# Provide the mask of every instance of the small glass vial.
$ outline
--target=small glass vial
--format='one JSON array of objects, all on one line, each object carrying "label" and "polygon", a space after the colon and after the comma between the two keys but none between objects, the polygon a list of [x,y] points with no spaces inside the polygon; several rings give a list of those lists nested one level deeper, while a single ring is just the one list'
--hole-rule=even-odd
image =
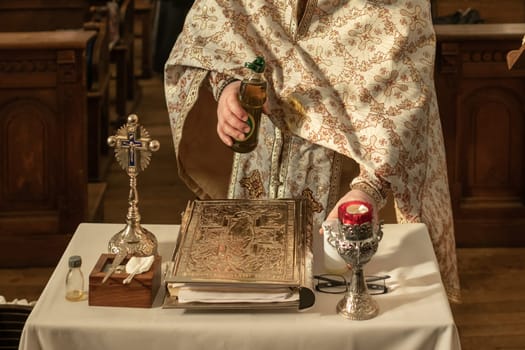
[{"label": "small glass vial", "polygon": [[79,301],[84,299],[84,277],[81,268],[82,261],[80,256],[74,255],[69,258],[69,270],[66,277],[66,289],[65,298],[70,301]]}]

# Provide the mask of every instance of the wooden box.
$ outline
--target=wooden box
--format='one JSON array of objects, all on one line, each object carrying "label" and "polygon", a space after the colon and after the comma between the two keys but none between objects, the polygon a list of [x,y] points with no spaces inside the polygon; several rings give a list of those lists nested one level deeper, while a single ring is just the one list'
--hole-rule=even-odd
[{"label": "wooden box", "polygon": [[[135,275],[129,284],[123,284],[123,280],[129,275],[123,269],[112,274],[104,284],[101,284],[106,272],[111,265],[116,254],[102,254],[89,276],[89,285],[88,302],[90,306],[134,307],[148,308],[152,306],[160,285],[161,275],[161,256],[156,256],[153,264],[149,271],[144,273]],[[124,259],[123,266],[128,262]]]}]

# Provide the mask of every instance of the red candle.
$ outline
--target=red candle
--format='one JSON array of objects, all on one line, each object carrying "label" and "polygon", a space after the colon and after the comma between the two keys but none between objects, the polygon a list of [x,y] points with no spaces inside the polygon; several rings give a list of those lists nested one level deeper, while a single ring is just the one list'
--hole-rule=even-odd
[{"label": "red candle", "polygon": [[339,221],[344,225],[359,225],[367,222],[371,222],[373,217],[373,210],[370,204],[362,201],[351,201],[341,204],[338,208],[338,213]]}]

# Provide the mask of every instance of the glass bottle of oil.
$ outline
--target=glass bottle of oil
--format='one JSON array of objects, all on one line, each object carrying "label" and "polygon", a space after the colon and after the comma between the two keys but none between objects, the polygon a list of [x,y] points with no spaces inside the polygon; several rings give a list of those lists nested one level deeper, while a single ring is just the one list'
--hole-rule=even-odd
[{"label": "glass bottle of oil", "polygon": [[84,277],[81,268],[82,261],[80,256],[75,255],[70,257],[68,262],[69,268],[66,278],[66,289],[65,298],[70,301],[79,301],[84,299]]},{"label": "glass bottle of oil", "polygon": [[267,82],[264,76],[265,66],[265,62],[264,58],[259,56],[252,62],[246,62],[244,66],[250,69],[250,75],[241,81],[239,96],[240,102],[242,106],[248,114],[248,120],[245,122],[250,126],[250,131],[245,134],[245,138],[242,140],[233,139],[232,149],[236,152],[241,153],[247,153],[252,151],[257,146],[260,121],[263,106],[267,97]]}]

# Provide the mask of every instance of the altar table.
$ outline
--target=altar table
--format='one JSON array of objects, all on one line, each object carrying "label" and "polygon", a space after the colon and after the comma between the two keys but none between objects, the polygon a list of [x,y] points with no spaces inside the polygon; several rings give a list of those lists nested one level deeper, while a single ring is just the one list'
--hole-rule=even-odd
[{"label": "altar table", "polygon": [[[302,311],[194,311],[162,308],[164,289],[160,289],[152,308],[97,307],[88,305],[88,301],[70,302],[64,298],[65,284],[69,255],[81,255],[87,290],[88,276],[101,253],[106,253],[108,239],[123,228],[123,224],[92,224],[82,223],[75,233],[26,323],[20,345],[20,350],[57,349],[127,349],[200,349],[264,349],[268,350],[291,349],[339,350],[348,349],[430,349],[459,350],[460,346],[458,334],[442,283],[426,226],[422,224],[384,225],[384,234],[377,253],[365,267],[365,275],[389,274],[391,278],[386,281],[390,291],[386,294],[375,296],[380,308],[379,315],[371,320],[361,321],[347,320],[336,313],[336,304],[343,296],[316,292],[316,302],[312,308]],[[165,262],[171,258],[179,227],[174,225],[147,225],[142,225],[155,234],[159,243],[159,252]],[[314,234],[314,256],[322,256],[322,237]],[[322,257],[314,261],[314,272],[322,274]]]}]

